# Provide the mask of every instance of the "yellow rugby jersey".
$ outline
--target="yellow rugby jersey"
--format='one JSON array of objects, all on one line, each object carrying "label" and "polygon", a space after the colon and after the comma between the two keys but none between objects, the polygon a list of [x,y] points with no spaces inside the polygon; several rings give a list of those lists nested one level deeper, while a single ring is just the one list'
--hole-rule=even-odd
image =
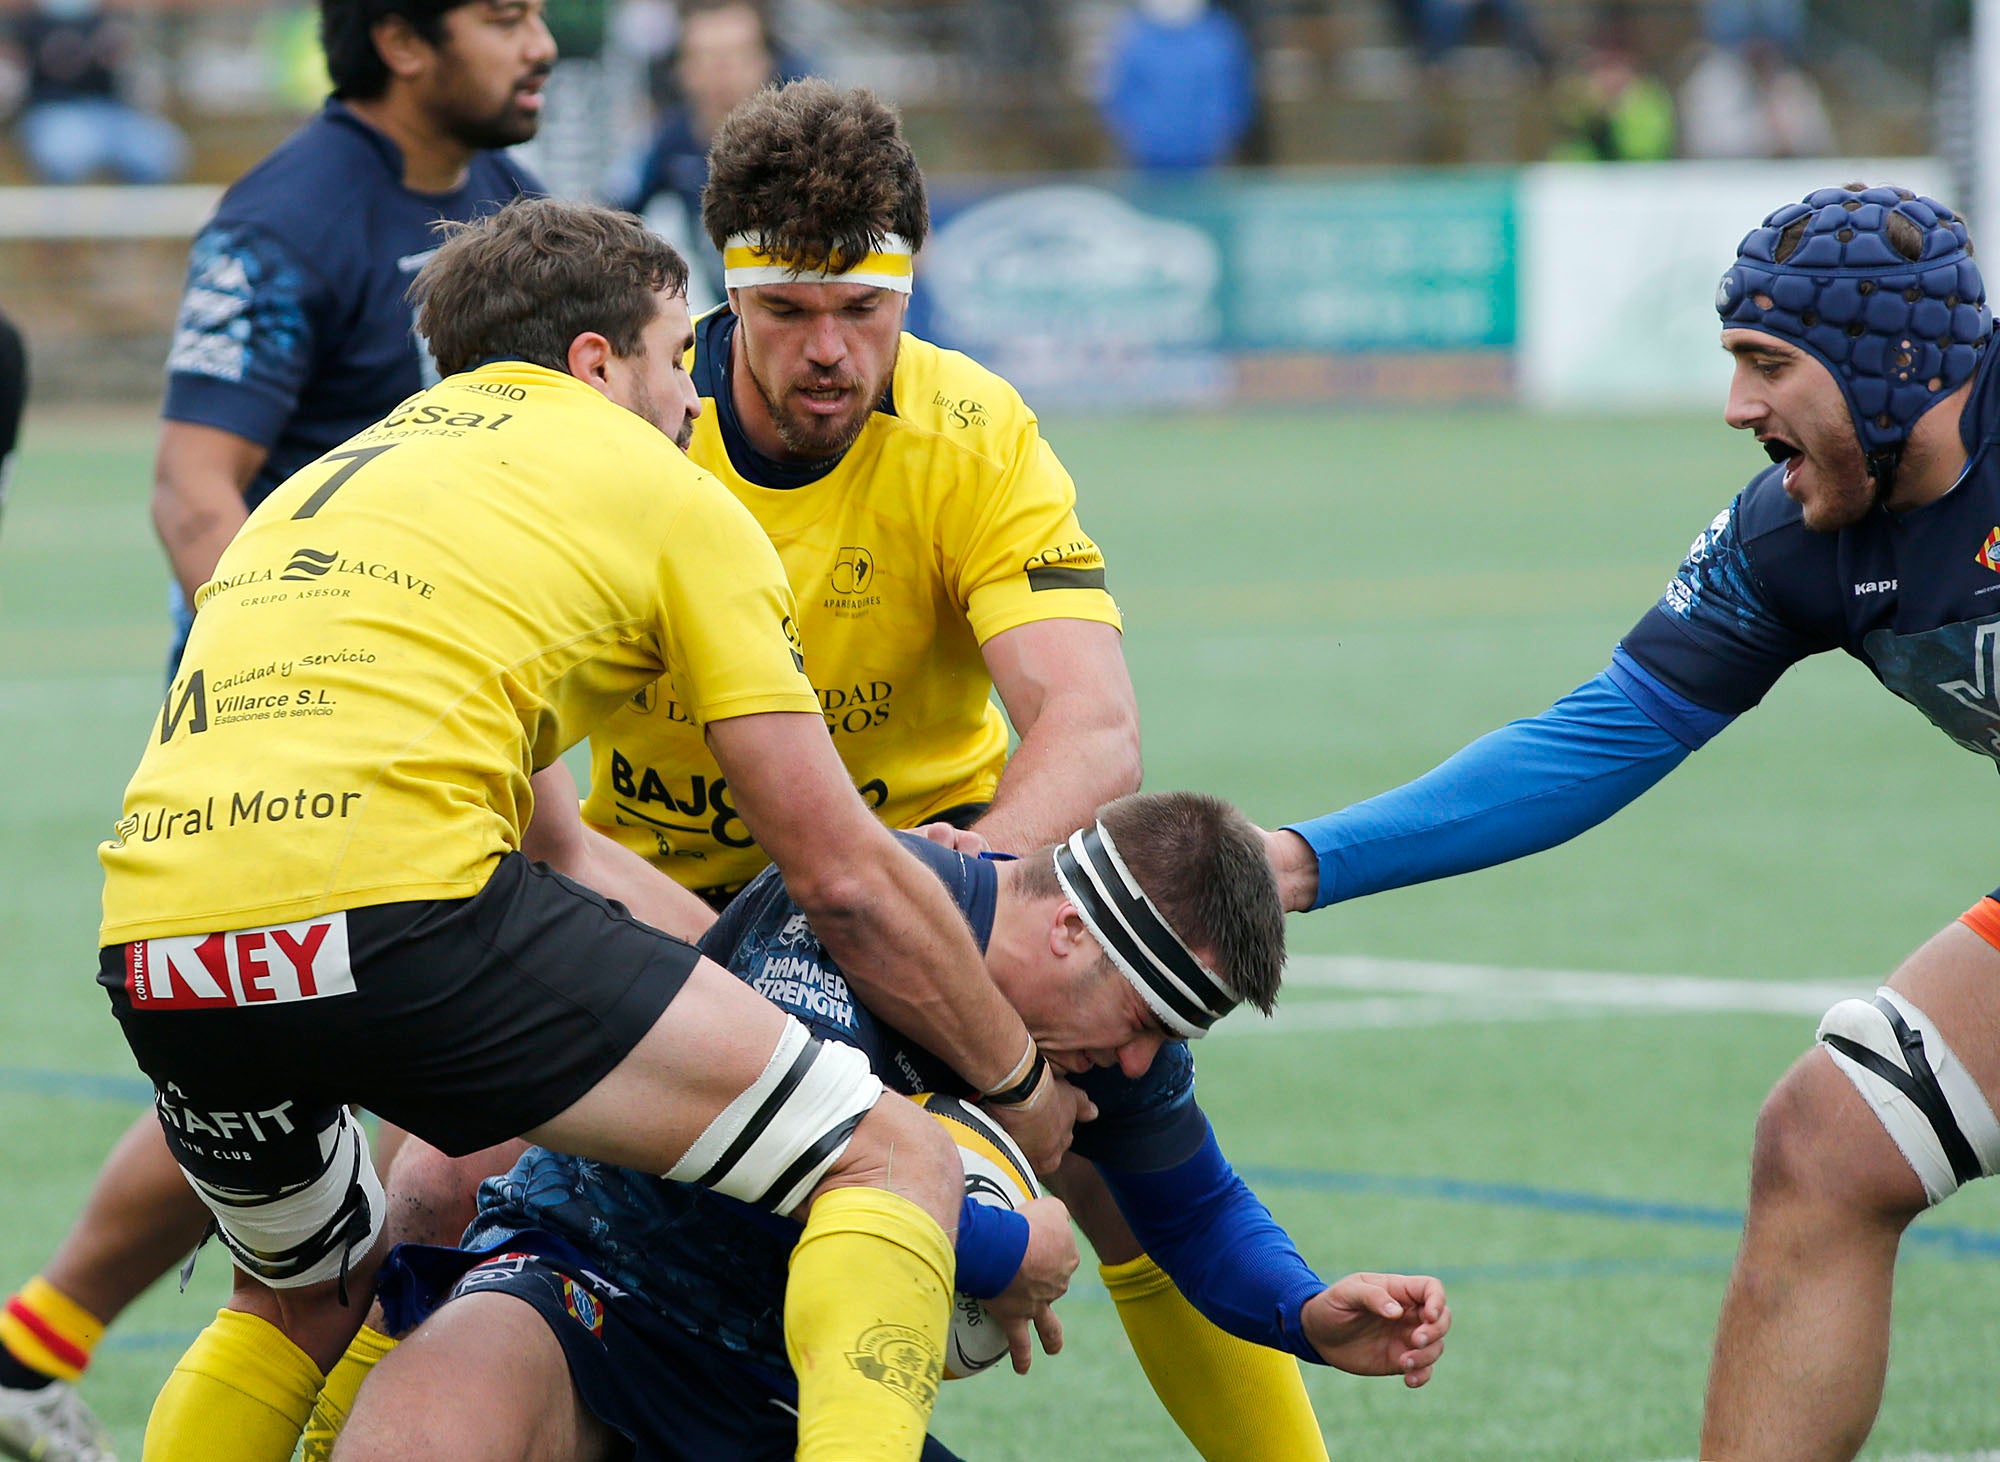
[{"label": "yellow rugby jersey", "polygon": [[650,425],[565,373],[504,361],[447,379],[289,479],[255,510],[198,596],[193,635],[101,858],[106,872],[102,942],[263,926],[369,904],[475,894],[531,815],[530,777],[637,691],[656,681],[692,723],[762,712],[819,709],[797,655],[793,600],[771,542],[732,496]]},{"label": "yellow rugby jersey", "polygon": [[[806,666],[837,749],[862,795],[890,826],[913,826],[957,805],[991,799],[1006,758],[1009,736],[979,647],[995,634],[1036,620],[1071,618],[1121,625],[1105,586],[1103,557],[1076,520],[1073,482],[1039,433],[1037,419],[1009,384],[962,355],[904,334],[887,409],[876,411],[851,449],[825,473],[790,488],[765,485],[788,475],[774,464],[759,464],[736,429],[726,378],[735,317],[725,309],[698,321],[693,372],[705,406],[690,452],[747,506],[775,543],[798,603]],[[764,866],[688,709],[664,686],[643,693],[594,732],[585,819],[692,887],[740,884]]]}]

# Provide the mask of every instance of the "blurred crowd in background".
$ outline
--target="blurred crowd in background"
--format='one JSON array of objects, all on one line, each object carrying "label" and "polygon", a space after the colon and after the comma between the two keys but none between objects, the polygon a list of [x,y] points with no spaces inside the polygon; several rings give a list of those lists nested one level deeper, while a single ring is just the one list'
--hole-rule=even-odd
[{"label": "blurred crowd in background", "polygon": [[[547,19],[562,49],[528,161],[554,191],[632,207],[689,255],[697,309],[720,298],[719,262],[696,226],[708,138],[720,116],[766,81],[811,73],[872,88],[897,105],[930,179],[939,228],[915,305],[923,325],[1069,400],[1111,384],[1147,400],[1236,389],[1346,397],[1396,383],[1383,351],[1412,361],[1409,390],[1477,396],[1513,390],[1544,321],[1526,305],[1540,246],[1523,244],[1557,195],[1520,183],[1524,163],[1823,157],[1929,159],[1933,190],[1958,197],[1970,172],[1970,0],[749,0],[547,0]],[[33,342],[43,400],[153,399],[191,236],[213,192],[74,190],[82,182],[226,184],[268,152],[325,98],[315,0],[0,0],[0,185],[47,184],[0,207],[0,299]],[[1689,239],[1672,265],[1704,299],[1714,264],[1705,241]],[[1653,187],[1641,201],[1675,215],[1681,195]],[[1590,198],[1629,172],[1597,168]],[[1061,320],[1063,345],[1027,325]],[[982,293],[1003,265],[1013,288]],[[1113,343],[1079,355],[1078,335]]]},{"label": "blurred crowd in background", "polygon": [[[639,202],[639,189],[692,202],[707,128],[733,100],[768,77],[813,73],[873,87],[902,107],[928,168],[942,174],[1120,167],[1168,171],[1225,165],[1503,163],[1549,158],[1630,161],[1671,158],[1950,153],[1959,142],[1967,0],[1393,0],[735,0],[550,0],[549,17],[567,58],[551,99],[542,167],[564,189]],[[227,181],[266,148],[323,95],[312,6],[268,0],[32,0],[0,11],[0,114],[9,120],[0,181]]]}]

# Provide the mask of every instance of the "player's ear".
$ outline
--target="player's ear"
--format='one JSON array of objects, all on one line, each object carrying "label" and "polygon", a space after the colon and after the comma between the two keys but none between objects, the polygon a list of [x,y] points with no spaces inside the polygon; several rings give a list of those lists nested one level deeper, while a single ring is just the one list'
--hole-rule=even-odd
[{"label": "player's ear", "polygon": [[1054,905],[1048,935],[1050,952],[1059,959],[1067,958],[1076,952],[1081,941],[1090,939],[1087,929],[1072,903],[1063,898]]},{"label": "player's ear", "polygon": [[371,41],[383,63],[393,77],[408,81],[420,76],[434,63],[435,50],[410,24],[404,16],[390,15],[377,20],[370,29]]},{"label": "player's ear", "polygon": [[566,358],[568,373],[603,392],[609,385],[609,363],[613,353],[610,343],[606,337],[596,332],[585,331],[576,336],[570,344]]}]

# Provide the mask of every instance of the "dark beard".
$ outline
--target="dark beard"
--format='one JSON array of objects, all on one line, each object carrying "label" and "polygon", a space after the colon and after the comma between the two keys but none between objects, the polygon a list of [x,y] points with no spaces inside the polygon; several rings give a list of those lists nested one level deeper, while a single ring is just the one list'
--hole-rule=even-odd
[{"label": "dark beard", "polygon": [[455,141],[473,150],[499,150],[527,142],[536,136],[541,116],[520,111],[510,103],[501,113],[484,118],[458,119],[450,128],[450,134]]},{"label": "dark beard", "polygon": [[871,401],[868,410],[858,414],[851,422],[840,427],[838,436],[821,436],[802,430],[789,412],[752,369],[751,377],[765,403],[773,428],[788,450],[809,461],[827,461],[840,457],[852,446],[866,426],[875,409]]}]

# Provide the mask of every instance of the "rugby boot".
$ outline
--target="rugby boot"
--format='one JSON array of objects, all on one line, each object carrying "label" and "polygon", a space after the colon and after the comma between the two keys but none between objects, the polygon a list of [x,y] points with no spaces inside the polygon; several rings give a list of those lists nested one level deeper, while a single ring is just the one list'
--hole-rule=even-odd
[{"label": "rugby boot", "polygon": [[0,1455],[24,1462],[117,1462],[108,1434],[72,1386],[58,1379],[33,1390],[0,1387]]}]

